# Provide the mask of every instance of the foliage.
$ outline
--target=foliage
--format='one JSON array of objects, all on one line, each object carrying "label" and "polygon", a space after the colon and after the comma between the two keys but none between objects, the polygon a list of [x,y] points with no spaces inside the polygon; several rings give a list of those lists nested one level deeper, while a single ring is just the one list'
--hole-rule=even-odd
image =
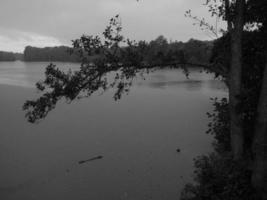
[{"label": "foliage", "polygon": [[[240,102],[236,109],[240,113],[242,114],[242,118],[244,129],[244,133],[245,145],[246,149],[250,151],[251,143],[253,139],[253,135],[254,123],[256,117],[257,109],[257,104],[259,97],[259,92],[261,87],[263,76],[263,72],[265,64],[265,60],[264,51],[265,46],[263,40],[262,32],[259,30],[257,31],[244,31],[243,35],[242,48],[243,59],[242,82],[242,88],[241,93],[239,97]],[[214,46],[212,51],[211,56],[210,62],[213,63],[212,67],[216,68],[220,73],[216,75],[222,75],[227,85],[229,85],[230,57],[230,39],[229,34],[225,34],[224,36],[214,41]]]},{"label": "foliage", "polygon": [[220,100],[216,98],[213,101],[214,109],[212,113],[206,113],[211,120],[209,124],[208,123],[209,128],[206,133],[214,135],[215,140],[214,144],[215,152],[205,155],[197,157],[194,161],[195,168],[194,175],[194,183],[186,184],[181,194],[181,200],[225,200],[223,199],[232,200],[257,200],[254,189],[252,188],[250,180],[251,176],[251,170],[249,167],[249,159],[245,158],[244,160],[238,162],[233,160],[230,147],[230,125],[228,100],[224,98]]},{"label": "foliage", "polygon": [[213,102],[214,109],[212,113],[208,112],[207,115],[210,120],[211,120],[208,125],[209,129],[205,132],[208,134],[214,135],[215,142],[214,143],[215,150],[220,153],[225,152],[230,152],[231,149],[230,144],[230,121],[228,99],[224,98],[220,100],[217,98],[214,99],[213,100],[212,98]]},{"label": "foliage", "polygon": [[187,184],[182,192],[181,196],[181,200],[254,200],[254,191],[250,185],[250,181],[251,171],[248,170],[246,162],[237,162],[233,161],[232,156],[227,153],[223,155],[220,155],[216,153],[213,153],[208,156],[201,156],[195,159],[195,184]]},{"label": "foliage", "polygon": [[[210,43],[191,40],[187,43],[168,43],[166,39],[162,36],[151,42],[149,44],[143,41],[137,42],[126,39],[121,35],[121,25],[119,15],[110,20],[109,24],[103,33],[103,40],[98,36],[90,36],[84,35],[79,39],[73,41],[73,52],[80,57],[81,63],[81,68],[77,71],[70,71],[66,72],[59,70],[52,62],[46,69],[45,76],[45,80],[41,81],[36,84],[37,89],[42,92],[42,96],[35,100],[26,101],[23,107],[26,112],[26,116],[29,122],[35,122],[46,117],[49,112],[56,107],[57,102],[62,99],[66,99],[67,103],[77,99],[87,97],[98,91],[105,91],[111,88],[115,88],[114,99],[120,99],[122,94],[128,93],[133,81],[134,77],[145,72],[146,74],[151,69],[163,67],[173,67],[175,68],[182,67],[187,75],[186,65],[203,66],[203,63],[191,63],[192,61],[199,60],[204,63],[207,62],[208,58],[201,59],[201,57],[208,57],[212,46]],[[195,59],[190,59],[189,53],[185,51],[191,52]],[[203,50],[200,56],[197,54]],[[109,75],[113,72],[113,76]]]},{"label": "foliage", "polygon": [[[199,26],[201,30],[207,34],[211,39],[218,38],[220,34],[220,33],[224,33],[224,30],[222,29],[218,30],[217,24],[218,22],[218,18],[216,19],[216,23],[214,27],[214,25],[210,25],[205,19],[206,18],[201,18],[192,15],[192,11],[190,10],[188,10],[187,12],[186,10],[185,17],[191,18],[194,22],[193,25],[195,25]],[[213,15],[217,15],[218,12],[216,7],[214,6],[216,5],[211,6],[210,4],[210,13],[211,11],[213,17]]]},{"label": "foliage", "polygon": [[219,75],[223,76],[224,79],[228,79],[230,67],[230,39],[229,34],[226,34],[214,41],[214,45],[212,50],[210,60],[210,64],[211,62],[214,69],[215,67],[218,72],[219,70],[219,73],[216,73],[216,76],[220,76]]},{"label": "foliage", "polygon": [[[214,135],[215,141],[214,143],[215,153],[212,153],[207,156],[201,156],[195,159],[195,166],[196,170],[194,175],[195,181],[193,184],[187,184],[182,193],[182,200],[217,199],[236,199],[234,200],[248,199],[257,200],[261,198],[255,197],[256,193],[251,184],[252,165],[251,166],[253,133],[254,129],[254,124],[257,114],[257,104],[259,97],[259,93],[262,83],[264,66],[266,61],[264,54],[265,45],[263,41],[262,30],[244,31],[242,52],[243,56],[242,89],[240,97],[240,102],[236,111],[242,114],[242,118],[244,130],[244,137],[245,155],[243,160],[237,162],[232,159],[231,152],[230,124],[228,99],[224,99],[218,100],[217,98],[213,99],[214,103],[214,109],[212,113],[207,113],[211,120],[207,133]],[[221,38],[215,41],[211,58],[211,62],[215,63],[214,66],[218,66],[224,68],[226,81],[227,82],[229,71],[229,63],[230,57],[229,48],[230,42],[228,33]]]}]

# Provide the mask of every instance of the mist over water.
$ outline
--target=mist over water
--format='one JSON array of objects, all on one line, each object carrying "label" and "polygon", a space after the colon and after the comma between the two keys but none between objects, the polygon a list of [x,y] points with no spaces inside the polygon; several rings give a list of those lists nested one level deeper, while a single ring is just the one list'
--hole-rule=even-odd
[{"label": "mist over water", "polygon": [[[119,101],[113,101],[111,90],[101,95],[97,94],[91,97],[68,104],[63,100],[58,104],[57,108],[50,113],[46,119],[38,124],[29,124],[24,117],[22,106],[26,99],[30,99],[38,96],[34,87],[35,82],[44,77],[45,66],[49,63],[0,62],[0,89],[1,93],[0,104],[1,108],[0,119],[1,123],[0,132],[0,198],[7,200],[27,200],[31,199],[46,200],[73,200],[93,199],[97,200],[116,199],[151,199],[156,200],[177,199],[184,184],[192,179],[193,165],[193,158],[197,156],[211,151],[212,137],[205,134],[208,121],[206,113],[212,110],[211,97],[227,97],[227,91],[223,83],[214,79],[212,74],[200,73],[201,69],[192,69],[188,80],[179,69],[168,69],[155,71],[145,76],[146,80],[139,78],[135,80],[130,92]],[[79,65],[71,63],[56,63],[62,68],[78,69]],[[88,159],[103,155],[102,159],[82,164],[77,162]],[[182,152],[175,152],[178,147]]]}]

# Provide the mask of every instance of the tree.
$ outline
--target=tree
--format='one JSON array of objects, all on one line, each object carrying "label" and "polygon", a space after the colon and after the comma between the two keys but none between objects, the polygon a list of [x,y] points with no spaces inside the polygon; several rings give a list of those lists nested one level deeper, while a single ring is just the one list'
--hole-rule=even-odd
[{"label": "tree", "polygon": [[[255,155],[254,162],[252,179],[252,183],[253,185],[263,197],[261,198],[266,199],[267,195],[267,60],[266,62],[263,77],[259,100],[257,110],[257,116],[255,124],[255,129],[253,145],[253,150]],[[265,57],[267,57],[267,53],[265,51]]]},{"label": "tree", "polygon": [[[237,111],[238,105],[240,104],[240,100],[242,84],[242,39],[244,23],[244,16],[245,0],[238,0],[234,1],[226,0],[206,0],[206,4],[212,16],[224,19],[227,23],[227,33],[230,38],[230,46],[229,51],[231,52],[229,57],[226,59],[229,59],[229,69],[227,68],[228,66],[222,66],[223,71],[227,71],[227,81],[229,89],[230,124],[231,142],[231,147],[234,159],[239,160],[242,158],[244,150],[244,141],[242,119],[241,113]],[[217,37],[218,36],[216,28],[205,21],[205,19],[200,19],[196,16],[192,16],[191,10],[186,12],[186,16],[190,17],[195,20],[202,30],[207,30]],[[218,67],[217,63],[214,64],[215,68]]]},{"label": "tree", "polygon": [[[267,183],[266,179],[267,175],[267,158],[266,154],[267,134],[267,113],[266,109],[267,105],[267,86],[266,47],[266,30],[267,2],[258,0],[247,0],[249,1],[239,0],[233,1],[225,0],[221,2],[224,4],[225,10],[220,10],[220,14],[224,17],[227,22],[228,30],[230,37],[230,43],[231,53],[230,57],[229,90],[230,107],[231,139],[233,155],[237,160],[241,158],[244,153],[244,140],[245,132],[244,127],[247,126],[243,123],[246,121],[244,116],[248,115],[245,110],[243,104],[243,110],[240,111],[240,104],[245,103],[244,99],[250,99],[250,104],[245,105],[248,106],[254,104],[252,110],[252,120],[248,120],[250,124],[254,124],[254,129],[252,129],[249,138],[252,142],[252,147],[249,151],[253,153],[252,161],[253,163],[252,184],[257,191],[260,199],[267,199]],[[249,57],[245,59],[241,57],[247,50],[242,45],[246,43],[245,39],[241,40],[245,31],[251,32],[249,34],[253,36],[254,43],[257,43],[257,47],[247,55]],[[262,59],[263,63],[258,73],[252,72],[253,75],[249,75],[250,71],[248,68],[244,69],[246,62],[253,66],[248,66],[256,71],[259,67],[258,61],[253,60],[253,54],[256,59]],[[242,80],[242,78],[246,77],[253,80],[254,86],[248,85],[252,83],[246,83],[247,80]],[[260,81],[259,87],[255,87],[257,81]],[[252,94],[257,97],[255,98],[247,97]],[[251,93],[250,89],[257,89]],[[258,80],[256,77],[261,77]]]},{"label": "tree", "polygon": [[254,135],[253,144],[254,161],[253,166],[252,182],[253,186],[257,189],[259,194],[261,195],[262,199],[267,199],[267,37],[266,39],[267,31],[267,3],[265,0],[264,2],[257,0],[251,0],[248,9],[250,14],[248,15],[247,20],[251,23],[255,23],[261,25],[259,32],[261,40],[261,45],[263,50],[260,53],[263,58],[264,66],[262,70],[262,75],[261,84],[258,101],[256,114]]},{"label": "tree", "polygon": [[231,55],[229,81],[229,94],[230,116],[230,124],[231,140],[233,155],[236,160],[241,159],[243,155],[244,149],[244,141],[242,119],[240,113],[236,110],[239,103],[239,98],[241,93],[242,81],[242,40],[244,21],[244,8],[245,0],[236,0],[236,13],[232,19],[230,16],[230,9],[229,0],[225,0],[225,6],[226,18],[228,25],[228,31],[230,35],[231,45]]},{"label": "tree", "polygon": [[[73,51],[79,54],[81,61],[81,66],[79,71],[72,71],[64,72],[58,69],[54,64],[50,64],[46,69],[45,76],[45,80],[37,83],[37,88],[44,93],[36,100],[29,100],[24,104],[23,109],[26,110],[26,116],[30,122],[36,122],[46,117],[49,112],[54,109],[58,101],[63,98],[70,102],[78,98],[87,97],[97,91],[102,90],[104,91],[111,87],[116,88],[114,96],[115,100],[120,99],[122,94],[129,91],[133,78],[140,73],[147,72],[151,69],[165,67],[172,67],[176,68],[181,67],[187,72],[186,66],[198,66],[202,67],[207,65],[195,63],[189,63],[185,61],[183,52],[180,51],[175,60],[171,62],[163,62],[163,58],[156,64],[154,60],[146,59],[147,48],[159,50],[154,56],[158,56],[159,52],[163,51],[162,46],[166,47],[167,41],[162,37],[157,38],[153,44],[148,46],[143,42],[138,43],[124,38],[121,34],[121,24],[118,15],[110,20],[109,24],[103,33],[104,37],[104,42],[97,36],[88,36],[84,35],[79,39],[73,41]],[[108,80],[107,75],[112,72],[116,72],[113,80]],[[100,56],[94,56],[92,60],[90,57],[96,54]]]},{"label": "tree", "polygon": [[[230,45],[231,49],[230,76],[229,90],[230,96],[231,136],[232,148],[234,156],[239,160],[244,152],[244,137],[245,131],[241,129],[245,128],[244,121],[244,116],[242,120],[242,115],[244,115],[244,109],[241,111],[237,109],[242,102],[242,98],[249,99],[248,95],[252,94],[247,90],[253,88],[257,90],[251,93],[256,94],[254,99],[249,102],[254,101],[255,105],[253,117],[253,121],[255,121],[254,128],[250,134],[250,140],[252,140],[252,149],[250,150],[253,154],[252,160],[253,164],[252,180],[252,184],[259,194],[258,198],[267,199],[267,183],[266,179],[267,175],[267,158],[266,154],[267,134],[267,89],[267,85],[266,46],[266,30],[267,2],[265,1],[254,0],[246,1],[238,1],[230,2],[229,0],[225,0],[225,18],[228,23],[228,29],[231,39]],[[246,80],[242,80],[246,71],[242,72],[245,62],[241,55],[246,51],[241,44],[246,42],[241,38],[245,30],[252,32],[254,38],[254,42],[260,41],[254,51],[247,55],[252,60],[252,54],[257,55],[257,59],[263,59],[263,63],[260,72],[256,76],[260,77],[259,81],[260,85],[258,88],[251,86],[247,87],[249,83],[245,83]],[[256,60],[252,62],[247,60],[251,64],[250,68],[254,65],[258,65]],[[254,85],[256,85],[256,79],[254,76]],[[253,67],[257,71],[258,66]],[[250,78],[249,74],[244,76]]]}]

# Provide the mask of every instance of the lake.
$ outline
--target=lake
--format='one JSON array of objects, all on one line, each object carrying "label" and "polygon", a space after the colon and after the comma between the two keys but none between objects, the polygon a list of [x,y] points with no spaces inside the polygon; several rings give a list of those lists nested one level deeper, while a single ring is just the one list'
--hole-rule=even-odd
[{"label": "lake", "polygon": [[[195,68],[190,70],[189,80],[179,69],[166,69],[158,70],[147,75],[145,80],[137,78],[134,82],[129,94],[123,96],[121,100],[114,102],[112,90],[100,95],[96,94],[89,98],[78,100],[68,104],[63,101],[48,115],[46,119],[37,124],[31,124],[26,121],[22,107],[25,100],[37,98],[38,94],[34,86],[36,81],[44,77],[44,70],[48,63],[40,62],[0,62],[0,90],[1,94],[0,103],[1,108],[0,119],[0,199],[7,200],[49,200],[121,200],[125,199],[134,200],[165,200],[178,199],[184,184],[192,180],[193,170],[193,158],[212,151],[212,137],[206,134],[208,119],[205,113],[213,110],[211,97],[227,97],[227,89],[221,81],[215,80],[213,74],[201,73],[201,69]],[[61,69],[78,69],[80,64],[66,63],[56,63]],[[82,164],[77,163],[96,156],[103,156],[103,158]],[[178,147],[181,151],[177,152]]]}]

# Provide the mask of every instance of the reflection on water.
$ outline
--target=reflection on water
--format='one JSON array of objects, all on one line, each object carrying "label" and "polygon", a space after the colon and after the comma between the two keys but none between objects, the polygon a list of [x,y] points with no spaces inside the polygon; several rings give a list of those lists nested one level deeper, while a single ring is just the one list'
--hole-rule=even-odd
[{"label": "reflection on water", "polygon": [[[0,132],[0,199],[9,200],[27,200],[31,199],[48,200],[82,200],[87,199],[98,200],[117,199],[160,200],[178,199],[181,190],[185,182],[192,180],[193,164],[193,157],[211,151],[211,137],[205,134],[208,121],[205,113],[212,109],[210,97],[224,97],[228,94],[225,86],[219,80],[214,80],[212,74],[199,73],[200,69],[192,69],[188,80],[180,70],[159,70],[145,76],[146,80],[136,79],[129,95],[116,102],[112,98],[112,90],[100,96],[95,95],[89,98],[67,104],[63,101],[58,104],[56,109],[52,111],[44,121],[37,125],[27,123],[21,108],[26,99],[31,99],[35,97],[34,83],[42,78],[47,63],[35,63],[11,62],[9,63],[0,63],[0,90],[1,94],[0,103],[1,108],[0,119],[1,123]],[[79,161],[88,159],[103,154],[103,159],[80,165]],[[79,64],[70,64],[58,63],[62,69],[68,69],[67,65],[74,69],[78,68]],[[175,152],[177,148],[181,149],[180,153]]]},{"label": "reflection on water", "polygon": [[164,89],[172,87],[173,88],[184,88],[188,90],[202,90],[208,88],[211,90],[218,91],[218,90],[227,91],[227,87],[225,85],[222,81],[218,79],[214,79],[214,76],[211,74],[207,74],[200,69],[198,68],[191,68],[190,70],[189,77],[187,77],[183,74],[181,70],[166,70],[168,69],[156,71],[153,73],[148,75],[144,81],[137,81],[137,85],[141,87],[147,87],[160,89]]},{"label": "reflection on water", "polygon": [[19,64],[16,62],[1,62],[0,73],[0,84],[14,85],[16,86],[29,87],[32,85],[28,82],[27,75],[26,70],[27,70],[26,66],[23,62],[19,62]]},{"label": "reflection on water", "polygon": [[220,81],[216,80],[208,80],[207,82],[206,80],[207,86],[208,87],[210,88],[208,89],[215,90],[215,91],[218,90],[228,91],[227,86]]},{"label": "reflection on water", "polygon": [[[190,73],[188,78],[183,74],[181,70],[166,69],[164,70],[158,70],[146,75],[144,80],[140,77],[136,79],[135,85],[142,87],[148,87],[162,89],[166,89],[166,87],[184,87],[190,90],[199,90],[208,87],[214,90],[226,90],[225,84],[218,80],[213,79],[213,75],[204,73],[201,73],[201,68],[191,68]],[[0,84],[12,85],[16,86],[27,87],[34,87],[36,82],[44,78],[44,73],[46,66],[50,63],[42,62],[37,63],[35,62],[0,62]],[[56,63],[58,67],[64,70],[73,69],[71,70],[76,70],[79,68],[79,64],[75,63]]]},{"label": "reflection on water", "polygon": [[[11,85],[25,87],[33,88],[34,87],[36,82],[44,78],[44,74],[46,66],[50,63],[44,62],[25,62],[17,61],[15,62],[0,62],[0,84]],[[79,64],[75,63],[57,63],[57,67],[64,69],[74,69],[74,70],[79,68]]]},{"label": "reflection on water", "polygon": [[162,89],[166,89],[166,87],[185,87],[190,90],[194,90],[195,89],[197,90],[201,88],[203,83],[199,80],[186,80],[182,81],[171,81],[161,82],[163,81],[156,82],[138,83],[138,86],[143,87],[143,86],[147,86],[153,88]]}]

